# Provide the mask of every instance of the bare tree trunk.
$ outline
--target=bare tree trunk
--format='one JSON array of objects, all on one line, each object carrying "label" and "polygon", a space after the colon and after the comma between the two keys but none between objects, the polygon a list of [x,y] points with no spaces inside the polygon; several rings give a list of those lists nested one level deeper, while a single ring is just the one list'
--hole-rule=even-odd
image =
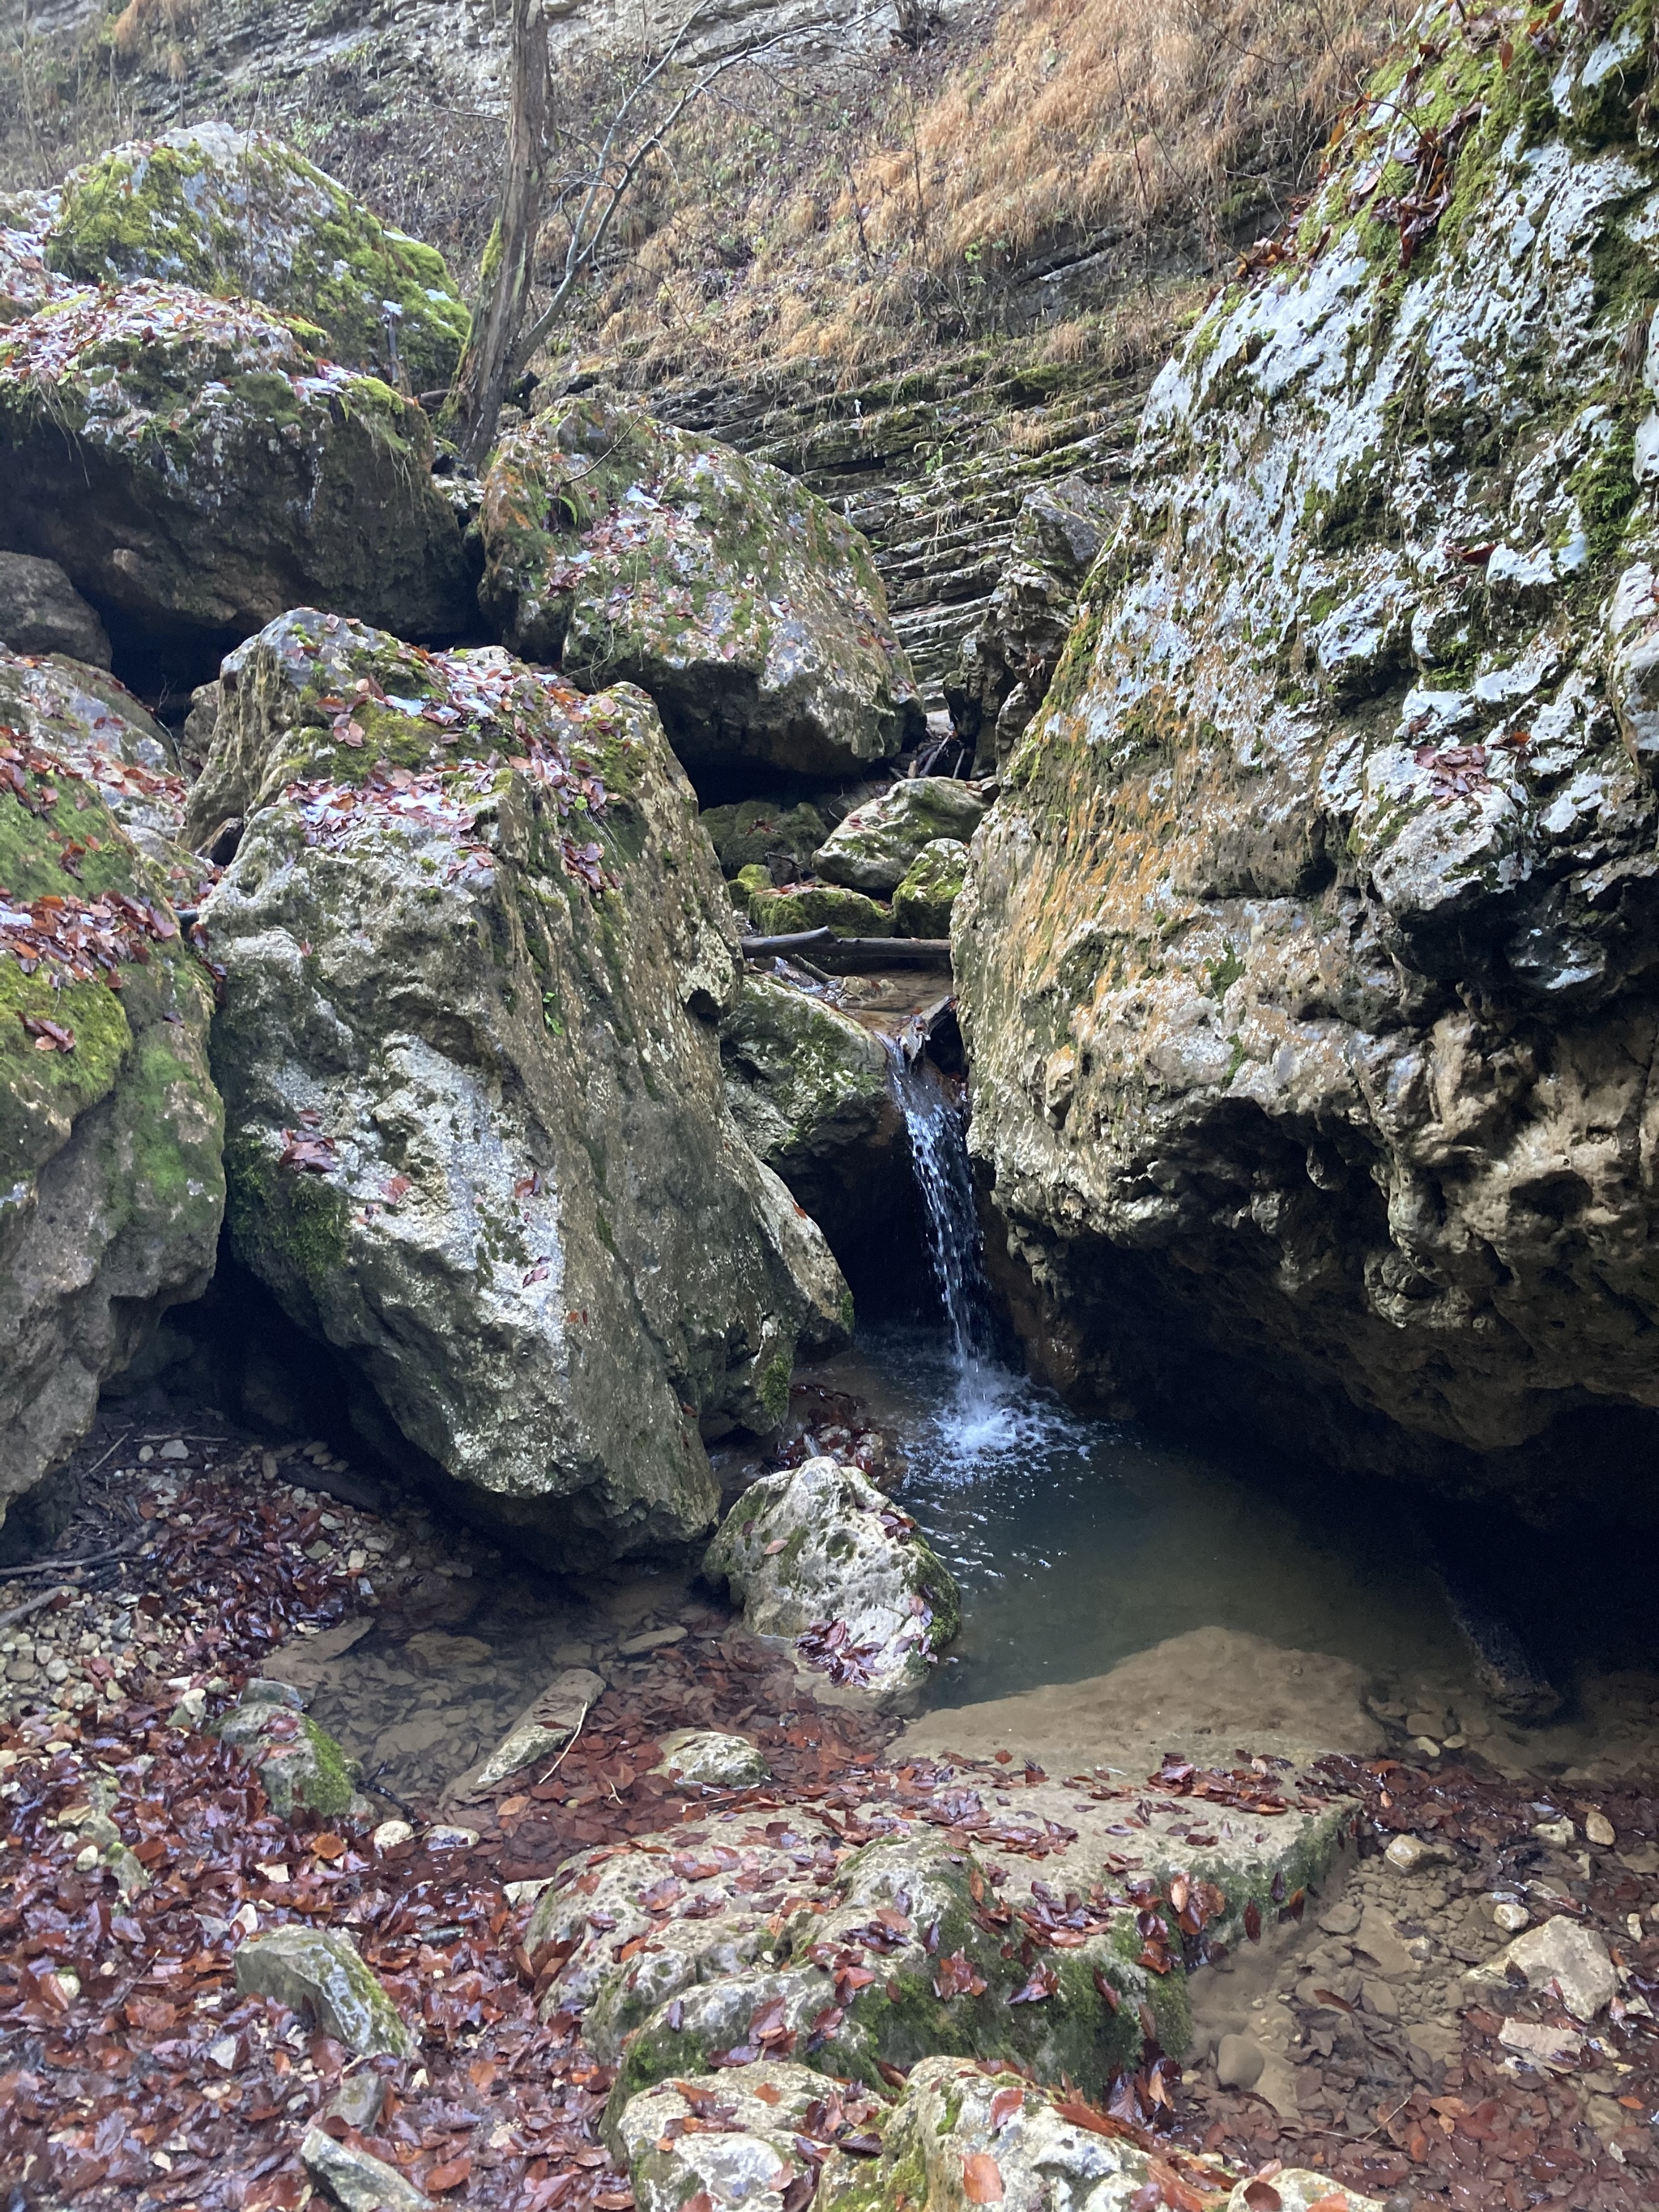
[{"label": "bare tree trunk", "polygon": [[515,372],[517,342],[529,307],[535,250],[542,217],[549,55],[539,0],[512,0],[509,114],[500,213],[485,252],[469,338],[441,418],[469,466],[478,467],[494,441],[499,413]]}]

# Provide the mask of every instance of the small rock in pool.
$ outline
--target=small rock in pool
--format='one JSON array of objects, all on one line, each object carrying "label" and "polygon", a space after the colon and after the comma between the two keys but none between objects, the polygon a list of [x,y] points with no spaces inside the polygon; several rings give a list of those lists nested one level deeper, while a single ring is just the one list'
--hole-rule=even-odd
[{"label": "small rock in pool", "polygon": [[679,1782],[711,1788],[738,1789],[763,1783],[770,1778],[770,1769],[760,1749],[747,1737],[717,1731],[685,1729],[671,1732],[659,1741],[663,1757],[653,1771]]}]

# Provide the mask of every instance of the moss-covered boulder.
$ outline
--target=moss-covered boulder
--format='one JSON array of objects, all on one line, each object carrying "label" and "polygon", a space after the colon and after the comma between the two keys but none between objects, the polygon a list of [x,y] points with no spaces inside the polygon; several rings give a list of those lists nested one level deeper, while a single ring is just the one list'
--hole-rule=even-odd
[{"label": "moss-covered boulder", "polygon": [[823,880],[878,896],[893,893],[926,845],[942,838],[964,842],[973,836],[986,811],[986,797],[964,782],[946,776],[902,779],[847,816],[813,856],[813,866]]},{"label": "moss-covered boulder", "polygon": [[898,933],[917,938],[944,938],[949,935],[952,908],[965,881],[969,848],[959,840],[939,838],[925,844],[893,892],[892,910]]},{"label": "moss-covered boulder", "polygon": [[95,786],[102,802],[150,864],[174,905],[192,905],[215,875],[212,867],[181,842],[186,785],[177,769],[173,743],[167,730],[108,671],[55,653],[38,659],[0,651],[0,722],[59,755]]},{"label": "moss-covered boulder", "polygon": [[831,1006],[769,977],[750,974],[720,1025],[721,1059],[728,1103],[749,1144],[825,1231],[834,1249],[858,1232],[870,1207],[888,1198],[897,1204],[910,1170],[898,1140],[901,1121],[889,1088],[887,1054],[877,1036]]},{"label": "moss-covered boulder", "polygon": [[704,809],[702,817],[726,877],[735,880],[746,868],[760,866],[771,883],[790,882],[807,871],[811,855],[828,835],[830,824],[818,809],[803,800],[788,806],[768,799],[751,799]]},{"label": "moss-covered boulder", "polygon": [[358,1794],[359,1766],[332,1738],[304,1712],[301,1693],[285,1684],[255,1678],[246,1686],[237,1701],[214,1725],[212,1732],[242,1753],[255,1770],[273,1808],[284,1817],[307,1810],[328,1819],[342,1818],[355,1811],[371,1812],[370,1802]]},{"label": "moss-covered boulder", "polygon": [[891,936],[896,933],[891,908],[861,893],[836,884],[806,883],[754,890],[747,905],[751,928],[761,936],[787,935],[829,927],[838,936],[869,938]]},{"label": "moss-covered boulder", "polygon": [[214,1054],[227,1097],[233,1244],[299,1325],[346,1352],[387,1418],[386,1448],[418,1450],[564,1559],[687,1541],[711,1524],[717,1498],[698,1424],[769,1430],[782,1419],[795,1350],[842,1341],[845,1287],[820,1236],[744,1142],[724,1101],[716,1021],[738,989],[734,923],[691,793],[644,696],[626,688],[592,698],[498,650],[433,654],[339,618],[301,610],[274,623],[225,661],[210,760],[191,799],[190,830],[200,840],[227,816],[246,821],[239,852],[203,915],[212,956],[228,972]]},{"label": "moss-covered boulder", "polygon": [[677,753],[702,784],[767,768],[814,776],[842,775],[893,753],[923,727],[915,679],[890,626],[884,592],[866,540],[815,495],[781,470],[618,404],[591,398],[568,401],[503,438],[487,472],[480,522],[486,561],[481,602],[513,649],[561,665],[584,687],[630,679],[656,699]]},{"label": "moss-covered boulder", "polygon": [[[180,854],[174,872],[142,849],[119,818],[127,799],[177,825],[178,781],[142,763],[149,739],[136,701],[129,721],[86,686],[113,684],[97,672],[30,666],[0,653],[0,1515],[65,1456],[91,1423],[101,1385],[131,1363],[170,1304],[200,1295],[213,1268],[223,1201],[221,1109],[207,1063],[211,978],[183,938],[170,901],[198,878]],[[160,832],[144,839],[152,852],[166,852]]]},{"label": "moss-covered boulder", "polygon": [[732,1509],[703,1559],[703,1573],[718,1587],[728,1585],[755,1633],[794,1639],[800,1656],[835,1684],[879,1703],[891,1703],[925,1685],[937,1654],[956,1632],[960,1619],[960,1598],[952,1577],[912,1522],[854,1468],[820,1456],[793,1470],[763,1477],[747,1490]]},{"label": "moss-covered boulder", "polygon": [[[1655,1409],[1659,1192],[1642,1146],[1659,942],[1658,379],[1644,10],[1565,16],[1548,40],[1493,40],[1455,7],[1433,6],[1352,115],[1307,216],[1260,273],[1231,284],[1190,333],[1149,396],[1124,522],[1092,575],[1048,704],[1010,762],[952,923],[963,1029],[975,1072],[973,1139],[1024,1252],[1106,1389],[1253,1428],[1313,1455],[1463,1483],[1623,1480],[1599,1444],[1610,1419]],[[1644,1448],[1622,1465],[1650,1489]]]},{"label": "moss-covered boulder", "polygon": [[110,625],[143,649],[222,650],[289,606],[313,602],[420,636],[455,634],[470,621],[471,575],[455,514],[430,474],[431,436],[422,412],[382,382],[323,360],[321,333],[246,301],[223,301],[191,289],[143,281],[113,293],[82,290],[0,332],[0,455],[8,495],[0,509],[0,543],[58,562]]},{"label": "moss-covered boulder", "polygon": [[47,265],[45,242],[52,204],[52,196],[44,192],[0,196],[0,326],[27,318],[52,301],[67,296],[75,288]]},{"label": "moss-covered boulder", "polygon": [[308,161],[270,135],[210,121],[118,147],[70,173],[52,196],[42,243],[48,269],[78,283],[110,286],[146,277],[222,296],[247,298],[319,326],[329,359],[422,392],[447,386],[459,361],[470,319],[440,252],[391,227]]}]

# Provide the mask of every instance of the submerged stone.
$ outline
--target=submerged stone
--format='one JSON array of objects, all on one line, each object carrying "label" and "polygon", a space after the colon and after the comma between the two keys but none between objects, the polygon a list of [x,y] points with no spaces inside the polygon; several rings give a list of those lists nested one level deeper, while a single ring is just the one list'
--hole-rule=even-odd
[{"label": "submerged stone", "polygon": [[191,799],[192,835],[235,815],[247,823],[234,860],[204,913],[204,929],[228,980],[215,1050],[228,1097],[233,1245],[300,1326],[342,1350],[374,1395],[356,1402],[393,1454],[414,1447],[563,1559],[599,1559],[694,1539],[712,1523],[717,1502],[699,1421],[770,1431],[783,1419],[795,1350],[842,1342],[846,1288],[819,1234],[743,1141],[723,1097],[716,1022],[739,979],[731,909],[685,781],[647,701],[628,688],[592,698],[497,650],[430,654],[360,626],[301,610],[275,623],[226,662],[211,758]]},{"label": "submerged stone", "polygon": [[654,1771],[682,1783],[722,1790],[741,1789],[764,1783],[770,1778],[770,1770],[761,1749],[749,1738],[715,1730],[684,1729],[672,1731],[659,1741],[661,1758]]},{"label": "submerged stone", "polygon": [[701,778],[767,768],[818,777],[842,774],[897,751],[923,721],[914,676],[889,624],[884,593],[865,539],[814,494],[780,470],[618,404],[573,398],[502,438],[486,475],[480,521],[486,561],[481,601],[513,649],[561,665],[583,686],[636,681],[655,698],[678,757]]},{"label": "submerged stone", "polygon": [[883,1701],[918,1688],[927,1680],[933,1657],[955,1635],[961,1602],[952,1577],[911,1521],[854,1468],[820,1456],[794,1470],[761,1478],[733,1505],[703,1559],[703,1573],[718,1587],[728,1583],[754,1633],[793,1638],[803,1656],[839,1686]]},{"label": "submerged stone", "polygon": [[181,286],[137,281],[113,293],[82,289],[0,332],[0,452],[8,477],[0,535],[7,547],[56,561],[105,617],[146,628],[152,647],[171,641],[221,648],[294,605],[313,601],[420,636],[456,632],[470,619],[471,574],[455,514],[430,474],[431,438],[424,414],[384,383],[321,358],[322,334],[247,301],[222,301]]},{"label": "submerged stone", "polygon": [[247,298],[319,327],[329,358],[420,392],[447,386],[453,376],[470,320],[441,254],[383,221],[320,169],[269,133],[208,121],[121,146],[70,172],[48,201],[42,240],[46,264],[69,279],[102,286],[150,278],[225,297]]}]

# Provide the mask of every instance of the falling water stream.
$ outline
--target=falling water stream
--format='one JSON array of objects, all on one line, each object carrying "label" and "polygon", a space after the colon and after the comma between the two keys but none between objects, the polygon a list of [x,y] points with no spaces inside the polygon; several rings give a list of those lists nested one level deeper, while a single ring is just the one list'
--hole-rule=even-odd
[{"label": "falling water stream", "polygon": [[[1235,1653],[1263,1646],[1347,1661],[1369,1693],[1407,1709],[1442,1712],[1497,1750],[1509,1737],[1483,1691],[1413,1504],[1382,1484],[1294,1480],[1272,1460],[1175,1441],[1146,1426],[1081,1418],[1020,1369],[994,1316],[968,1149],[966,1101],[927,1058],[890,1043],[891,1086],[907,1128],[938,1304],[933,1314],[861,1320],[854,1349],[818,1369],[819,1379],[861,1396],[900,1442],[909,1464],[902,1497],[954,1571],[964,1593],[964,1628],[937,1680],[936,1702],[952,1707],[1097,1677],[1154,1645],[1224,1671]],[[1642,1606],[1609,1602],[1604,1578],[1558,1562],[1559,1629],[1577,1699],[1557,1726],[1519,1736],[1528,1763],[1571,1766],[1622,1732],[1652,1729],[1659,1689],[1656,1664],[1652,1626]]]}]

